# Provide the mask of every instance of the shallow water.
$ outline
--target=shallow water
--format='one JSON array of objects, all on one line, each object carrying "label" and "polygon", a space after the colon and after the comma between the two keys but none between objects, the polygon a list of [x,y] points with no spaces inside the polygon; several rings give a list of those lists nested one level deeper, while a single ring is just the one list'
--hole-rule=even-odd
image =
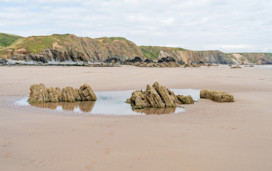
[{"label": "shallow water", "polygon": [[[83,101],[71,103],[71,102],[48,103],[44,103],[31,105],[28,102],[28,98],[26,97],[15,102],[15,105],[20,106],[26,106],[38,108],[45,108],[55,110],[61,112],[68,111],[72,112],[76,114],[93,114],[116,115],[134,115],[157,114],[170,114],[183,112],[186,110],[182,107],[170,108],[154,108],[136,109],[132,109],[130,104],[125,103],[126,99],[130,97],[133,90],[127,91],[107,91],[95,92],[97,96],[97,101],[93,102],[94,101]],[[191,95],[194,100],[198,101],[200,97],[200,90],[188,89],[170,89],[177,95],[179,94],[184,95]]]}]

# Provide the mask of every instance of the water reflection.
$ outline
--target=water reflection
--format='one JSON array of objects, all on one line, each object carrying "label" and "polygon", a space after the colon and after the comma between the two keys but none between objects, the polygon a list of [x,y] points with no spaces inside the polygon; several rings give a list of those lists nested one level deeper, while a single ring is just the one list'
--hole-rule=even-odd
[{"label": "water reflection", "polygon": [[45,103],[31,104],[31,106],[33,106],[41,108],[45,108],[61,110],[70,111],[78,111],[78,108],[80,112],[86,113],[91,112],[95,104],[95,102],[91,101],[83,101],[81,102],[68,102],[50,103]]},{"label": "water reflection", "polygon": [[134,111],[139,113],[152,114],[168,114],[175,113],[176,108],[170,107],[172,108],[168,107],[170,108],[152,108],[136,109],[131,109]]},{"label": "water reflection", "polygon": [[[154,108],[136,109],[132,109],[130,104],[125,103],[126,99],[130,97],[133,90],[127,91],[113,91],[95,92],[98,98],[96,102],[89,101],[75,102],[45,103],[36,104],[30,105],[30,106],[42,108],[46,108],[59,111],[59,112],[68,111],[80,114],[82,113],[91,114],[115,115],[134,115],[157,114],[168,114],[184,112],[184,109],[180,107],[174,108]],[[172,89],[176,94],[191,95],[194,100],[199,100],[200,90],[184,89]],[[29,98],[25,98],[19,100],[15,102],[16,105],[23,106],[29,106],[28,99]]]},{"label": "water reflection", "polygon": [[[78,113],[93,113],[92,110],[94,108],[95,104],[95,102],[89,101],[83,101],[81,102],[68,102],[50,103],[44,103],[32,104],[30,105],[36,107],[40,108],[44,108],[53,109],[59,111],[70,111]],[[131,112],[135,112],[141,114],[168,114],[175,113],[176,109],[177,108],[152,108],[136,109],[132,109],[131,107],[131,111],[127,110],[125,110],[129,115]],[[105,108],[107,108],[106,105]]]}]

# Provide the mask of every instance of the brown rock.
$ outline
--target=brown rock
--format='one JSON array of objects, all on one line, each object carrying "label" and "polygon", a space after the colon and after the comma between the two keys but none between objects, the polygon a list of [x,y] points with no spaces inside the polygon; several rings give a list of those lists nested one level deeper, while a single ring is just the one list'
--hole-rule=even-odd
[{"label": "brown rock", "polygon": [[80,95],[82,101],[96,101],[97,99],[97,98],[91,87],[87,84],[84,84],[84,85],[80,87],[79,91],[79,95]]},{"label": "brown rock", "polygon": [[49,102],[49,97],[47,89],[44,85],[45,84],[35,84],[31,86],[30,89],[29,103],[36,103],[45,102]]},{"label": "brown rock", "polygon": [[169,107],[176,107],[177,105],[178,100],[174,93],[168,89],[166,87],[161,85],[157,82],[156,82],[152,85],[154,86],[147,85],[146,91],[140,91],[138,90],[133,92],[131,98],[126,101],[126,102],[131,104],[134,109],[140,109],[148,107],[162,108]]},{"label": "brown rock", "polygon": [[75,91],[72,87],[66,87],[62,89],[61,96],[61,101],[66,102],[75,102],[76,100],[74,94],[75,94],[74,90]]},{"label": "brown rock", "polygon": [[48,90],[49,101],[52,102],[59,102],[61,98],[61,91],[59,87],[54,88],[52,87],[51,86]]},{"label": "brown rock", "polygon": [[210,99],[217,102],[234,102],[234,98],[233,95],[227,93],[222,91],[215,91],[203,89],[202,91],[201,89],[200,96],[202,98]]},{"label": "brown rock", "polygon": [[189,95],[190,96],[177,95],[178,102],[182,104],[194,104],[194,102],[193,98]]},{"label": "brown rock", "polygon": [[148,101],[152,107],[160,108],[165,107],[165,105],[162,100],[160,96],[157,92],[152,86],[148,85],[147,84],[146,93],[146,97]]},{"label": "brown rock", "polygon": [[133,108],[135,109],[139,109],[147,107],[150,107],[151,106],[148,101],[146,97],[146,92],[138,90],[133,92],[131,97],[130,99],[130,103],[131,103]]},{"label": "brown rock", "polygon": [[165,107],[176,107],[176,102],[178,101],[177,98],[173,92],[168,89],[164,86],[161,85],[157,82],[156,81],[153,85],[153,87],[157,92],[160,96],[162,100],[165,104]]},{"label": "brown rock", "polygon": [[76,101],[81,101],[82,100],[80,95],[79,94],[79,89],[75,88],[77,89],[74,89],[74,96]]}]

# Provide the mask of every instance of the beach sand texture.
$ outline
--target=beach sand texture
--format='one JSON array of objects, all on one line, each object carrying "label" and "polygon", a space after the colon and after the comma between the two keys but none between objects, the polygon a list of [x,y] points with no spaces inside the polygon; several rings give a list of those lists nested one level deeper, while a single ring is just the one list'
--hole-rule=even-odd
[{"label": "beach sand texture", "polygon": [[124,116],[107,116],[99,115],[83,116],[67,115],[40,109],[30,110],[24,110],[4,103],[0,104],[0,170],[7,171],[76,171],[92,170],[99,171],[159,171],[186,170],[190,171],[199,170],[204,171],[209,170],[244,171],[257,170],[268,171],[272,170],[272,86],[272,68],[258,66],[251,68],[231,69],[227,66],[191,68],[139,68],[131,66],[126,66],[111,68],[69,67],[18,66],[14,67],[0,67],[0,99],[6,99],[28,95],[30,84],[43,83],[48,87],[53,86],[63,87],[67,86],[78,87],[84,83],[90,84],[95,91],[145,89],[146,85],[157,81],[169,88],[184,89],[207,89],[227,91],[235,96],[235,103],[217,103],[203,98],[197,104],[185,106],[186,112],[170,115]]}]

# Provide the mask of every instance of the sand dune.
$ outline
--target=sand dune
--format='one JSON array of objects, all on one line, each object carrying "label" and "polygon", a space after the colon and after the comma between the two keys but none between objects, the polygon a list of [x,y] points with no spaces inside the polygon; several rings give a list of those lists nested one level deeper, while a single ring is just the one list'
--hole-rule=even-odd
[{"label": "sand dune", "polygon": [[[46,171],[50,170],[63,171],[85,170],[114,171],[143,170],[149,171],[154,170],[158,171],[173,170],[257,170],[268,171],[272,170],[272,110],[271,106],[272,90],[272,68],[258,67],[233,70],[226,66],[209,68],[205,67],[197,68],[139,68],[128,66],[112,68],[62,67],[20,66],[22,67],[0,67],[0,170],[15,171],[19,170],[34,171]],[[121,116],[78,116],[62,114],[38,108],[34,110],[25,110],[9,105],[5,99],[10,99],[20,96],[26,96],[29,92],[29,88],[31,84],[43,82],[47,87],[54,86],[69,86],[78,87],[84,83],[90,84],[95,91],[141,89],[157,80],[170,88],[183,89],[188,88],[199,89],[203,88],[226,91],[234,95],[235,103],[218,103],[202,99],[197,104],[185,106],[186,112],[173,115]]]}]

